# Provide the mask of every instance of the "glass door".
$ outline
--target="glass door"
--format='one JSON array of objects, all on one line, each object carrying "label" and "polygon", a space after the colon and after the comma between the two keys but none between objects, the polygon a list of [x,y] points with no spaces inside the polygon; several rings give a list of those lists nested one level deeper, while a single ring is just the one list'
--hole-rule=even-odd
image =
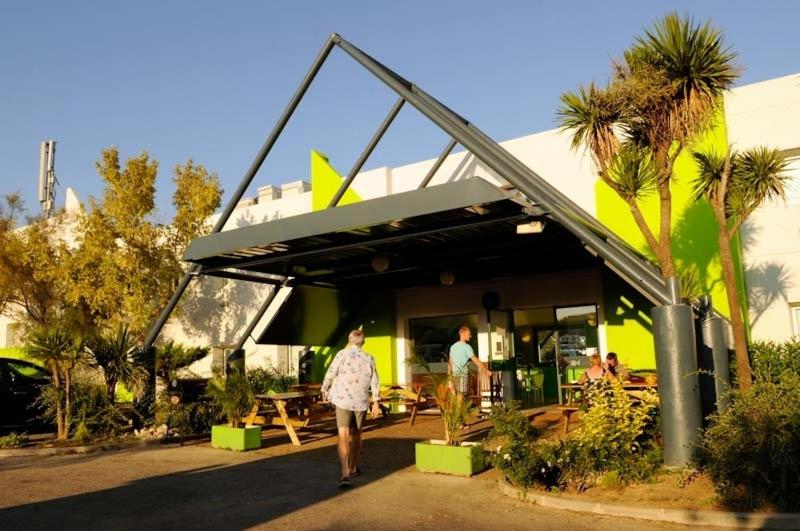
[{"label": "glass door", "polygon": [[[489,326],[489,360],[493,371],[501,372],[502,398],[505,402],[515,399],[516,368],[514,354],[514,342],[512,330],[512,315],[510,310],[492,310],[488,312]],[[481,389],[488,387],[481,384]]]}]

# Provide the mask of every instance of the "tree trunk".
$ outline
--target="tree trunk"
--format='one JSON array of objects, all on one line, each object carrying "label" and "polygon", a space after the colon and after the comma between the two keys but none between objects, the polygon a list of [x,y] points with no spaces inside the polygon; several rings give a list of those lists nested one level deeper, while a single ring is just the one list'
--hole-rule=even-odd
[{"label": "tree trunk", "polygon": [[752,385],[752,374],[749,359],[740,299],[735,277],[730,235],[723,214],[723,220],[719,219],[719,213],[715,213],[719,225],[718,242],[725,286],[730,313],[739,385],[742,390],[746,390]]},{"label": "tree trunk", "polygon": [[71,420],[71,416],[70,412],[71,406],[71,369],[65,369],[65,396],[64,419],[63,423],[64,425],[64,439],[68,438]]},{"label": "tree trunk", "polygon": [[61,393],[60,377],[58,365],[54,362],[51,363],[52,379],[53,386],[56,392],[56,405],[55,403],[56,411],[56,416],[57,438],[59,441],[65,439],[64,432],[62,400]]},{"label": "tree trunk", "polygon": [[671,193],[669,189],[669,180],[664,184],[659,184],[660,206],[659,247],[660,247],[658,255],[662,276],[666,279],[676,276],[676,272],[672,253],[671,242]]},{"label": "tree trunk", "polygon": [[115,391],[117,382],[116,378],[106,378],[107,392],[107,398],[110,404],[114,406],[115,400]]}]

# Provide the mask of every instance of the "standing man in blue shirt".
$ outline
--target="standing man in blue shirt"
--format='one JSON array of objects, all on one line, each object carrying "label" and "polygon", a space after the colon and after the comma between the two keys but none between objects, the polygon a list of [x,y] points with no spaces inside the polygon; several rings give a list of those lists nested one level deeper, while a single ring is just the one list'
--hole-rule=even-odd
[{"label": "standing man in blue shirt", "polygon": [[459,328],[459,341],[452,345],[449,352],[449,371],[453,378],[454,382],[455,390],[463,394],[468,394],[469,366],[470,361],[476,365],[478,369],[486,373],[488,378],[491,374],[491,370],[478,358],[469,342],[471,338],[471,329],[467,326],[463,326]]}]

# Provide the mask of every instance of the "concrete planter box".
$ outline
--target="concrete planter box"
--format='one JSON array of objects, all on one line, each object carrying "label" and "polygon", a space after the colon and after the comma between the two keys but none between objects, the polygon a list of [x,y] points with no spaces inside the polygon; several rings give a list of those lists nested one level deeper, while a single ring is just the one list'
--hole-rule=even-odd
[{"label": "concrete planter box", "polygon": [[483,446],[478,443],[465,442],[458,446],[448,446],[441,440],[429,440],[416,443],[415,447],[416,463],[417,469],[424,472],[442,473],[463,476],[470,476],[485,469]]},{"label": "concrete planter box", "polygon": [[239,451],[243,451],[260,448],[261,446],[261,426],[241,428],[235,428],[225,425],[216,425],[212,426],[211,443],[212,447]]}]

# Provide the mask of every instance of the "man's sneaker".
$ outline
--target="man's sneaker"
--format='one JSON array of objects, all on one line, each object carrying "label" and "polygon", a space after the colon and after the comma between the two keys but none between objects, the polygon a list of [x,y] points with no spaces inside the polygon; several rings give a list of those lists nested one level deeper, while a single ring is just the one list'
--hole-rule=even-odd
[{"label": "man's sneaker", "polygon": [[349,488],[351,485],[350,481],[348,477],[346,477],[339,480],[338,487],[342,489],[347,488]]},{"label": "man's sneaker", "polygon": [[361,471],[358,467],[356,467],[354,472],[352,472],[349,476],[350,479],[355,478],[361,475],[362,472]]}]

